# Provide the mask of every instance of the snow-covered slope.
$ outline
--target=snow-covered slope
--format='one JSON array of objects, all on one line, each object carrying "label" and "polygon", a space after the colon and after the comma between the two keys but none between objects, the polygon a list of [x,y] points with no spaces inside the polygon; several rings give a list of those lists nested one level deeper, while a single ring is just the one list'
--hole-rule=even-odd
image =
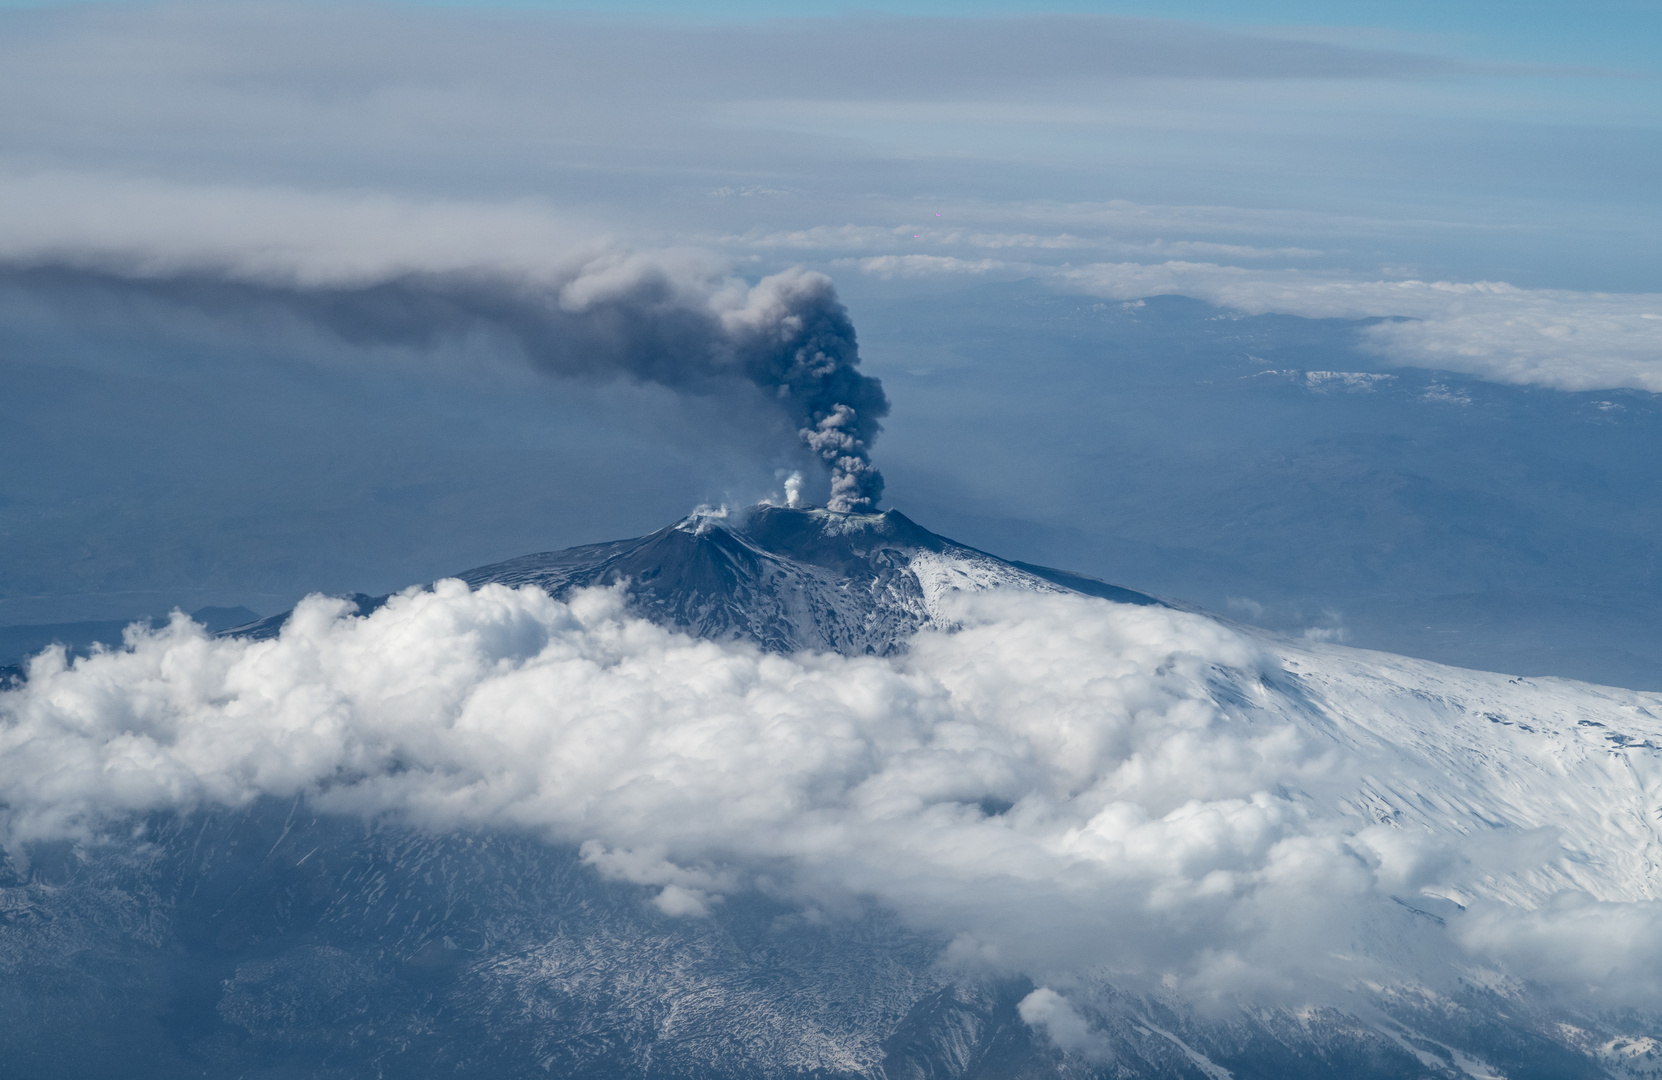
[{"label": "snow-covered slope", "polygon": [[1662,898],[1662,696],[1549,678],[1524,678],[1465,670],[1387,654],[1325,646],[1281,644],[1277,656],[1305,706],[1292,713],[1310,731],[1325,725],[1336,751],[1350,762],[1367,762],[1370,770],[1341,804],[1344,811],[1396,829],[1463,839],[1477,834],[1534,838],[1562,850],[1519,873],[1477,875],[1449,898],[1465,905],[1480,897],[1534,908],[1571,888],[1611,902]]},{"label": "snow-covered slope", "polygon": [[184,621],[72,666],[47,655],[0,702],[0,794],[6,826],[0,904],[0,1065],[21,1076],[336,1075],[990,1080],[994,1078],[1662,1078],[1662,695],[1473,671],[1251,631],[1088,579],[1001,560],[929,533],[902,516],[760,506],[741,515],[699,514],[648,537],[513,560],[382,600],[309,600],[288,617],[217,639]]}]

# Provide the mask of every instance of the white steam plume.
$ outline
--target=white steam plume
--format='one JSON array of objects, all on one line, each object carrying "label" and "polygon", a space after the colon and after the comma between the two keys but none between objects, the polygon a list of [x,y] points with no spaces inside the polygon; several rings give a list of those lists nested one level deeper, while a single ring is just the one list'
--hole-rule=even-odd
[{"label": "white steam plume", "polygon": [[[94,833],[133,812],[303,795],[325,811],[401,814],[419,827],[513,826],[576,845],[602,874],[643,886],[668,915],[706,917],[763,873],[828,911],[866,894],[952,943],[946,961],[1029,973],[1040,984],[1069,986],[1093,972],[1172,983],[1193,991],[1296,997],[1351,980],[1386,977],[1410,957],[1430,981],[1478,964],[1569,986],[1595,981],[1602,1001],[1655,1000],[1662,963],[1662,909],[1649,811],[1662,774],[1640,745],[1662,741],[1662,702],[1653,696],[1547,681],[1519,689],[1503,678],[1326,646],[1274,649],[1197,615],[1065,596],[987,595],[962,602],[959,632],[922,634],[903,660],[765,654],[745,646],[693,640],[627,616],[617,592],[589,591],[560,604],[539,591],[446,582],[398,595],[369,618],[343,617],[343,602],[311,597],[274,641],[214,640],[181,616],[158,632],[131,630],[126,648],[67,663],[59,650],[33,659],[25,685],[0,695],[0,797],[8,846],[22,856],[32,840]],[[1089,1037],[1044,1000],[1030,1004],[1057,1043],[1088,1053]],[[1442,911],[1447,927],[1408,917],[1404,904]]]}]

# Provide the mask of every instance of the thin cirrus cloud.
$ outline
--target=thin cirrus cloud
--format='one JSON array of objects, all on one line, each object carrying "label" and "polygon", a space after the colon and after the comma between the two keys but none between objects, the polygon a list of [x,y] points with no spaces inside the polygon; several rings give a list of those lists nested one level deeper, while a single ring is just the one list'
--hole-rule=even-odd
[{"label": "thin cirrus cloud", "polygon": [[[1471,63],[1417,53],[1288,39],[1161,20],[1063,15],[956,19],[875,17],[779,19],[723,23],[559,17],[502,12],[485,19],[458,12],[362,7],[319,9],[268,5],[231,8],[185,5],[160,8],[104,9],[9,14],[17,30],[7,51],[35,75],[65,64],[69,74],[151,82],[212,81],[227,89],[279,91],[298,74],[318,79],[311,96],[366,90],[396,73],[439,88],[463,75],[524,92],[592,87],[657,92],[670,85],[725,99],[753,98],[765,88],[771,96],[932,99],[1039,85],[1119,78],[1293,79],[1380,79],[1472,71]],[[366,48],[379,35],[381,49]]]},{"label": "thin cirrus cloud", "polygon": [[[1397,129],[1426,107],[1402,96],[1450,80],[1491,78],[1468,63],[1419,53],[1329,44],[1166,21],[1099,17],[790,19],[716,24],[363,7],[183,6],[9,11],[0,45],[0,129],[12,157],[63,164],[384,185],[429,184],[525,192],[553,184],[579,196],[630,196],[687,170],[751,174],[788,188],[784,175],[857,195],[919,151],[1025,168],[1032,132],[1054,120],[1069,146],[1112,160],[1127,131],[1106,145],[1076,124],[1170,130],[1310,132],[1319,115],[1323,133]],[[1118,156],[1171,177],[1194,173],[1192,154],[1204,146],[1187,137],[1172,153],[1129,144]],[[1341,118],[1379,108],[1404,114],[1364,125]],[[1539,110],[1503,95],[1501,108],[1523,117]],[[622,192],[591,181],[621,172],[630,178]],[[897,125],[905,145],[894,146],[885,126]],[[1015,141],[993,132],[1014,123]]]},{"label": "thin cirrus cloud", "polygon": [[[383,232],[399,228],[369,204],[400,199],[547,203],[596,231],[659,247],[749,232],[794,236],[907,200],[1031,204],[1035,198],[1176,197],[1212,211],[1186,214],[1196,231],[1124,237],[1120,257],[1317,258],[1354,262],[1385,242],[1387,262],[1504,263],[1524,245],[1566,248],[1569,230],[1595,228],[1621,250],[1633,245],[1650,187],[1644,137],[1644,85],[1627,80],[1615,114],[1584,73],[1507,70],[1413,50],[1373,48],[1160,20],[1103,17],[782,19],[710,23],[388,7],[187,4],[16,10],[0,13],[0,169],[25,176],[88,175],[124,182],[354,193]],[[117,242],[126,228],[87,187],[80,207]],[[77,188],[72,185],[39,205],[15,189],[17,216],[47,216]],[[733,201],[707,198],[716,191],[775,191],[779,197]],[[1519,215],[1562,224],[1518,240]],[[1605,254],[1603,276],[1621,278],[1626,259]],[[1450,280],[1503,278],[1479,265]],[[1258,235],[1244,238],[1227,232],[1255,216]],[[507,250],[528,246],[495,227]]]},{"label": "thin cirrus cloud", "polygon": [[[372,136],[371,151],[438,136],[478,146],[516,132],[534,157],[541,139],[591,138],[622,121],[611,148],[627,152],[628,135],[649,132],[662,139],[708,104],[795,98],[857,101],[951,99],[1124,79],[1381,79],[1457,70],[1462,65],[1416,55],[1264,38],[1154,21],[1098,18],[790,20],[718,26],[506,15],[481,19],[454,12],[282,7],[185,7],[7,12],[11,30],[3,47],[10,145],[87,152],[97,143],[107,156],[168,156],[213,132],[225,139],[220,154],[268,159],[261,141],[280,131],[300,137],[285,153],[338,141],[348,133]],[[670,115],[640,107],[646,102],[670,106]],[[653,147],[687,149],[686,138]]]},{"label": "thin cirrus cloud", "polygon": [[998,231],[906,225],[891,227],[849,225],[821,226],[798,230],[748,233],[711,239],[717,245],[747,249],[810,252],[892,248],[909,240],[918,240],[930,247],[958,247],[989,250],[1088,251],[1150,256],[1212,255],[1242,259],[1274,259],[1313,258],[1323,254],[1320,250],[1301,247],[1265,247],[1200,240],[1166,240],[1161,238],[1139,241],[1104,236]]}]

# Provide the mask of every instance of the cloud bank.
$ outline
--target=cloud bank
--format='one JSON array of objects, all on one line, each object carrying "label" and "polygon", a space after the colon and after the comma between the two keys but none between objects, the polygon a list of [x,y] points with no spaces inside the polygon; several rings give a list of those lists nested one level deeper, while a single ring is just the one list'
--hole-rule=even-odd
[{"label": "cloud bank", "polygon": [[1363,331],[1371,349],[1399,363],[1462,372],[1498,382],[1537,385],[1572,391],[1627,387],[1662,392],[1662,295],[1597,293],[1517,287],[1506,283],[1352,279],[1295,272],[1262,272],[1215,264],[1171,262],[1160,264],[1100,264],[1059,272],[1060,281],[1091,294],[1122,299],[1177,292],[1250,313],[1279,312],[1317,318],[1392,318]]},{"label": "cloud bank", "polygon": [[1337,273],[1262,269],[1196,262],[1112,263],[1060,266],[933,254],[867,256],[853,261],[863,272],[887,279],[949,275],[1032,276],[1062,289],[1122,301],[1169,294],[1188,296],[1250,314],[1281,313],[1313,318],[1384,319],[1362,330],[1365,347],[1395,364],[1460,372],[1495,382],[1577,391],[1623,388],[1662,392],[1662,294],[1622,294],[1522,288],[1506,283],[1368,279]]},{"label": "cloud bank", "polygon": [[[0,793],[8,848],[21,855],[33,839],[100,834],[130,813],[304,795],[324,811],[398,815],[422,827],[511,826],[577,845],[601,874],[637,884],[666,915],[705,918],[736,891],[763,887],[825,912],[852,911],[868,896],[950,943],[944,963],[1030,974],[1040,985],[1071,987],[1098,975],[1178,985],[1190,993],[1305,998],[1360,980],[1400,976],[1406,962],[1431,985],[1480,969],[1545,981],[1611,1002],[1655,1000],[1662,925],[1649,837],[1609,835],[1629,813],[1643,827],[1645,789],[1662,778],[1642,751],[1613,763],[1608,742],[1577,743],[1593,715],[1614,729],[1662,739],[1662,703],[1651,696],[1557,683],[1510,689],[1506,679],[1324,646],[1292,652],[1185,613],[1062,596],[990,595],[963,601],[961,632],[921,635],[903,660],[774,654],[686,638],[625,615],[618,593],[592,590],[560,604],[539,591],[446,582],[397,596],[369,618],[345,617],[342,601],[309,598],[275,641],[214,640],[181,616],[157,632],[130,631],[125,648],[69,663],[55,650],[33,659],[26,685],[0,695]],[[1085,1052],[1091,1041],[1066,1003],[1039,995],[1024,1010],[1058,1042]],[[1578,804],[1541,797],[1550,783],[1575,788]]]}]

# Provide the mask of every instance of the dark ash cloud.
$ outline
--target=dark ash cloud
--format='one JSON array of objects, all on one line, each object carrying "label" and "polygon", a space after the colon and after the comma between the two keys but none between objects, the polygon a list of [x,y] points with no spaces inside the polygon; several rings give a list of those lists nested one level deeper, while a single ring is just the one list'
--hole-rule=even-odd
[{"label": "dark ash cloud", "polygon": [[[286,320],[356,348],[442,352],[457,346],[514,355],[550,376],[600,382],[622,379],[709,399],[708,425],[727,426],[784,419],[807,453],[822,464],[829,476],[828,508],[851,513],[877,508],[884,482],[869,455],[890,406],[879,379],[860,373],[855,329],[829,277],[795,269],[765,277],[753,286],[652,257],[614,255],[592,260],[576,271],[541,277],[493,272],[409,272],[374,281],[313,283],[258,281],[237,274],[191,270],[141,276],[51,267],[13,270],[11,277],[68,283],[87,279],[227,323],[258,326]],[[758,397],[775,416],[753,418]]]}]

